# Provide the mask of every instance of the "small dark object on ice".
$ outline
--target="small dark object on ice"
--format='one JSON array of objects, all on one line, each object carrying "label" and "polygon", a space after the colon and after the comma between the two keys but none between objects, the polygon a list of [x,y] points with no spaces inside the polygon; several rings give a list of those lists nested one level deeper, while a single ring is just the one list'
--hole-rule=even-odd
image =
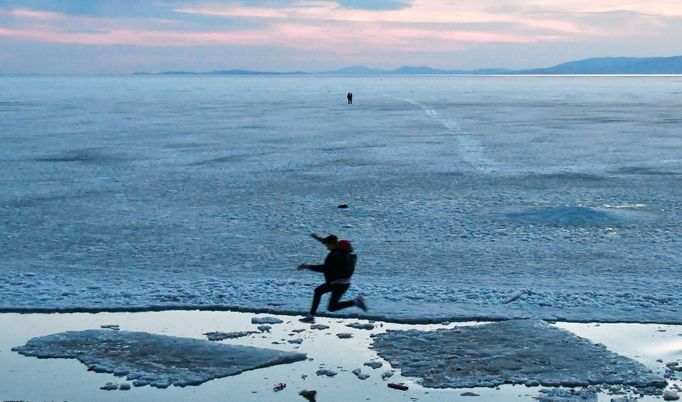
[{"label": "small dark object on ice", "polygon": [[318,376],[322,376],[333,377],[337,375],[337,372],[332,370],[324,369],[320,369],[316,371],[316,375]]},{"label": "small dark object on ice", "polygon": [[339,207],[337,208],[344,209],[348,208],[350,207],[346,204],[341,204],[337,206]]},{"label": "small dark object on ice", "polygon": [[[345,325],[348,327],[355,328],[355,329],[372,330],[374,329],[374,324],[370,323],[366,323],[354,322],[350,324]],[[363,302],[364,304],[364,299]]]},{"label": "small dark object on ice", "polygon": [[286,384],[284,383],[278,383],[273,387],[273,391],[277,392],[283,390],[286,386]]},{"label": "small dark object on ice", "polygon": [[383,363],[382,362],[372,361],[370,362],[368,362],[364,363],[364,366],[367,366],[372,368],[373,369],[377,369],[381,367],[382,367]]},{"label": "small dark object on ice", "polygon": [[306,316],[298,320],[301,322],[306,323],[314,323],[315,321],[315,319],[313,315],[306,315]]},{"label": "small dark object on ice", "polygon": [[389,383],[386,385],[390,388],[396,389],[404,391],[408,390],[408,387],[406,386],[402,383]]},{"label": "small dark object on ice", "polygon": [[465,392],[460,395],[462,396],[479,396],[481,395],[471,392]]},{"label": "small dark object on ice", "polygon": [[310,402],[316,402],[316,391],[314,390],[309,390],[311,391],[306,390],[299,392],[299,395],[303,396],[304,398]]}]

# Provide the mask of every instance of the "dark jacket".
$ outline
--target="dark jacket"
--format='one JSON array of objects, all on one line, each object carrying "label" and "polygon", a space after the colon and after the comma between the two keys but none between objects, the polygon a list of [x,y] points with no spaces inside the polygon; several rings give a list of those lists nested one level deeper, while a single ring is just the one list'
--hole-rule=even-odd
[{"label": "dark jacket", "polygon": [[325,281],[328,283],[342,279],[350,279],[354,271],[356,263],[357,257],[354,253],[353,255],[352,250],[335,250],[330,252],[322,265],[310,265],[308,269],[318,272],[324,273]]}]

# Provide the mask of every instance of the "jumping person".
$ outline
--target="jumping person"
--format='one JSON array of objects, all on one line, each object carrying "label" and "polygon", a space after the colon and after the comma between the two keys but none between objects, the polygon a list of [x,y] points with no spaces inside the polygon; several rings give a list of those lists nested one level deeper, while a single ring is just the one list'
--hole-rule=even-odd
[{"label": "jumping person", "polygon": [[360,307],[365,312],[367,309],[363,296],[357,296],[355,299],[346,301],[339,301],[340,299],[350,286],[350,279],[354,271],[357,258],[353,251],[350,241],[346,240],[338,240],[338,236],[332,235],[323,238],[315,233],[311,233],[311,236],[325,245],[330,252],[322,265],[300,264],[297,269],[300,270],[309,269],[316,272],[324,273],[325,283],[319,286],[315,290],[311,308],[309,314],[299,321],[312,323],[323,294],[331,292],[328,310],[331,312],[354,306]]}]

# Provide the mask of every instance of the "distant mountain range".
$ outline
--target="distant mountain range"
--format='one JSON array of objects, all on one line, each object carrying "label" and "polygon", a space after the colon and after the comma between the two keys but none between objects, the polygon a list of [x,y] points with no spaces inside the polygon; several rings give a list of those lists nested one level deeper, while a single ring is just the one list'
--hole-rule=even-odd
[{"label": "distant mountain range", "polygon": [[492,68],[471,70],[450,70],[438,69],[422,66],[415,67],[405,66],[392,70],[377,69],[360,66],[348,67],[336,70],[311,73],[298,71],[294,72],[272,72],[241,70],[236,69],[207,72],[170,71],[159,73],[135,73],[135,75],[270,75],[416,75],[505,75],[509,74],[518,75],[556,75],[573,74],[580,75],[603,74],[682,74],[682,55],[673,57],[651,57],[647,58],[615,57],[592,58],[583,60],[569,62],[546,68],[541,68],[517,70]]}]

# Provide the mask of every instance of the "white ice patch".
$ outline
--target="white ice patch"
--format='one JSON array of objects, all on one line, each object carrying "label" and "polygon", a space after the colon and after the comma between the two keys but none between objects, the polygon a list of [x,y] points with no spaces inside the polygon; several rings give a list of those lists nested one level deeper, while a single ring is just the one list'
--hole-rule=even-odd
[{"label": "white ice patch", "polygon": [[138,332],[99,330],[65,332],[32,339],[23,346],[12,349],[23,355],[41,358],[76,358],[93,371],[112,373],[118,376],[124,376],[136,386],[149,385],[160,388],[165,388],[171,385],[179,386],[198,385],[210,380],[238,374],[242,372],[259,368],[305,360],[305,354],[252,347],[222,344],[195,339],[174,337]]},{"label": "white ice patch", "polygon": [[665,381],[638,362],[613,353],[567,331],[553,327],[541,321],[523,320],[512,320],[485,325],[462,327],[425,332],[416,330],[400,331],[391,330],[375,336],[373,346],[381,357],[389,361],[394,368],[400,368],[404,376],[419,377],[424,387],[439,388],[459,388],[490,387],[506,384],[516,384],[575,387],[593,384],[622,384],[640,387],[665,386]]}]

